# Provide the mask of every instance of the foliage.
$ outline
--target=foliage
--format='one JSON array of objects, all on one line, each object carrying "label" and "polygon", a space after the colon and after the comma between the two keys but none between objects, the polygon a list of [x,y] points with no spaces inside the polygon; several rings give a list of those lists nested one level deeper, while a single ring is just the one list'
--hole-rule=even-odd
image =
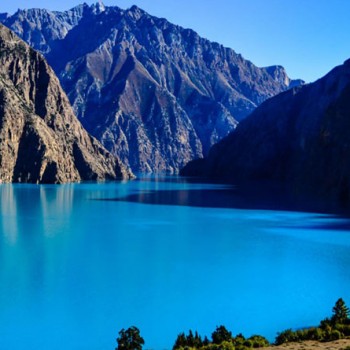
[{"label": "foliage", "polygon": [[332,319],[333,324],[340,323],[338,324],[343,324],[347,322],[348,321],[349,309],[342,298],[341,298],[339,299],[338,299],[332,311],[333,311],[333,315],[331,321]]},{"label": "foliage", "polygon": [[225,341],[228,342],[232,341],[232,333],[225,328],[226,327],[222,325],[218,327],[217,327],[215,331],[212,334],[212,340],[214,344],[220,344]]},{"label": "foliage", "polygon": [[279,345],[290,342],[294,342],[298,340],[297,337],[296,332],[293,332],[292,329],[288,329],[279,333],[278,334],[275,340],[275,344],[278,345]]},{"label": "foliage", "polygon": [[[189,330],[188,334],[182,333],[178,335],[172,350],[249,350],[249,349],[266,347],[270,345],[267,339],[259,335],[254,335],[249,338],[245,338],[241,333],[234,338],[231,331],[227,330],[225,326],[221,325],[216,328],[212,335],[212,342],[206,336],[203,338],[195,331]],[[322,341],[331,341],[350,336],[350,326],[349,311],[343,299],[338,299],[332,310],[333,314],[331,318],[326,318],[321,321],[319,326],[293,331],[291,328],[277,334],[275,341],[275,345],[279,345],[291,342],[298,342],[307,340]],[[126,330],[122,329],[119,333],[119,337],[117,338],[118,346],[115,350],[141,350],[145,340],[140,336],[140,331],[135,327],[131,327]],[[349,346],[343,350],[350,350]]]},{"label": "foliage", "polygon": [[[192,330],[189,330],[188,336],[184,334],[186,333],[180,333],[177,338],[173,347],[173,350],[179,349],[192,348],[201,348],[204,344],[200,335],[199,335],[197,331],[196,331],[194,336]],[[206,338],[207,345],[209,343],[208,339]]]},{"label": "foliage", "polygon": [[235,348],[232,342],[230,341],[223,341],[223,342],[219,344],[213,343],[211,343],[206,346],[201,349],[203,350],[235,350]]},{"label": "foliage", "polygon": [[142,345],[144,345],[144,339],[141,337],[140,332],[138,328],[134,326],[132,326],[126,330],[122,329],[119,333],[119,337],[117,339],[118,346],[117,346],[116,350],[142,350]]},{"label": "foliage", "polygon": [[307,340],[328,341],[332,341],[340,339],[346,336],[350,336],[349,311],[343,299],[338,299],[335,305],[332,310],[334,315],[330,318],[326,318],[319,323],[321,324],[317,327],[294,331],[290,329],[284,331],[278,334],[275,341],[276,346],[284,343],[302,341]]},{"label": "foliage", "polygon": [[241,334],[239,334],[235,337],[232,336],[232,332],[228,331],[224,326],[219,326],[212,334],[212,342],[209,341],[207,337],[202,338],[196,331],[194,335],[191,329],[188,334],[182,333],[178,335],[172,350],[246,350],[254,348],[259,348],[269,346],[269,343],[267,339],[259,335],[254,335],[247,339]]},{"label": "foliage", "polygon": [[253,348],[257,348],[266,347],[270,345],[268,340],[264,337],[259,335],[253,335],[247,340],[251,341],[252,345]]}]

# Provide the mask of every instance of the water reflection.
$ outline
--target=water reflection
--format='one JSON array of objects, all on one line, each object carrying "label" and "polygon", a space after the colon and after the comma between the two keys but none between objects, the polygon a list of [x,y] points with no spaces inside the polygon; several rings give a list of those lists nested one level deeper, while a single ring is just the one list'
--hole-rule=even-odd
[{"label": "water reflection", "polygon": [[59,234],[64,234],[69,221],[73,203],[73,188],[69,186],[43,186],[21,185],[0,185],[1,215],[0,255],[1,259],[0,279],[7,282],[6,294],[20,299],[26,295],[21,292],[29,288],[34,291],[44,290],[50,283],[54,283],[51,273],[53,269],[57,247],[53,241],[47,239]]},{"label": "water reflection", "polygon": [[14,189],[12,185],[3,185],[0,187],[1,209],[1,220],[2,232],[6,241],[10,244],[15,244],[17,240],[18,232],[17,221],[13,219],[16,218],[17,210],[16,200],[14,194]]}]

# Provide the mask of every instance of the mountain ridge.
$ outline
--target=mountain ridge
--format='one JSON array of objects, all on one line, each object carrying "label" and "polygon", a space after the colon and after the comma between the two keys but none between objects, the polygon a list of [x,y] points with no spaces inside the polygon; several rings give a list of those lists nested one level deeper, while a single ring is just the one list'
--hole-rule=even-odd
[{"label": "mountain ridge", "polygon": [[336,67],[325,76],[314,82],[301,87],[291,89],[265,102],[243,121],[237,129],[212,148],[207,158],[190,163],[182,170],[181,174],[187,176],[194,175],[226,180],[233,182],[255,180],[260,181],[265,180],[287,184],[291,192],[298,196],[306,194],[334,203],[349,206],[350,202],[350,169],[347,160],[350,155],[350,140],[348,132],[350,125],[349,115],[350,107],[350,60],[346,60],[342,65]]},{"label": "mountain ridge", "polygon": [[[200,37],[195,31],[172,24],[165,19],[152,16],[136,6],[123,10],[118,7],[109,7],[99,4],[90,7],[84,4],[65,12],[51,12],[46,10],[51,21],[47,22],[32,20],[30,15],[16,14],[7,18],[4,23],[13,29],[35,48],[42,50],[58,76],[80,121],[89,132],[100,140],[107,149],[119,157],[135,171],[148,172],[166,172],[175,173],[190,160],[207,154],[211,146],[227,135],[242,120],[262,102],[294,85],[301,85],[302,81],[289,79],[283,67],[279,66],[259,68],[233,50]],[[67,24],[72,15],[76,20],[71,27]]]}]

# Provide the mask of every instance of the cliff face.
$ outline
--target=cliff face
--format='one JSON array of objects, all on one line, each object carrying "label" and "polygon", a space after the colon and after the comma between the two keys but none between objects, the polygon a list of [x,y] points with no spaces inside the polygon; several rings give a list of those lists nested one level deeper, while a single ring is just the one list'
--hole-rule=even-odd
[{"label": "cliff face", "polygon": [[51,12],[44,10],[34,10],[20,11],[2,21],[34,47],[44,53],[58,75],[78,117],[86,129],[101,141],[106,148],[118,156],[136,171],[149,172],[176,172],[190,160],[207,154],[210,147],[224,137],[262,102],[294,85],[300,85],[302,81],[291,81],[281,66],[258,68],[232,50],[202,38],[192,30],[182,28],[148,14],[135,6],[125,11],[117,7],[92,6],[83,5],[66,12]]},{"label": "cliff face", "polygon": [[57,78],[42,56],[32,49],[4,26],[0,24],[0,182],[62,183],[84,180],[98,180],[120,178],[127,178],[131,175],[119,162],[85,131],[75,116],[67,98],[61,88]]},{"label": "cliff face", "polygon": [[270,180],[288,184],[294,193],[300,194],[305,193],[316,195],[321,198],[350,205],[350,127],[350,61],[346,61],[343,65],[336,68],[323,78],[312,84],[290,90],[265,102],[240,124],[238,128],[227,137],[212,148],[208,157],[191,163],[182,170],[182,175],[198,175],[224,179],[232,181],[249,180]]}]

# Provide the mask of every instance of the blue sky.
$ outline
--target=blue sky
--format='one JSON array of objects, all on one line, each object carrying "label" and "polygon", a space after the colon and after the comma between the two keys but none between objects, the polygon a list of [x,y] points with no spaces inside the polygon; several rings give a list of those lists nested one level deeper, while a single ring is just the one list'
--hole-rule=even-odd
[{"label": "blue sky", "polygon": [[[348,37],[350,30],[349,14],[350,10],[350,0],[193,0],[104,0],[105,5],[114,5],[125,8],[135,4],[144,9],[153,15],[166,18],[172,22],[195,30],[202,36],[232,48],[258,66],[266,66],[276,64],[283,65],[291,78],[302,78],[307,81],[313,81],[327,73],[332,68],[350,57],[350,41]],[[19,8],[39,7],[60,10],[68,9],[84,1],[74,0],[61,0],[57,3],[44,0],[3,0],[0,6],[0,12],[14,12]],[[96,1],[85,1],[90,4]]]}]

